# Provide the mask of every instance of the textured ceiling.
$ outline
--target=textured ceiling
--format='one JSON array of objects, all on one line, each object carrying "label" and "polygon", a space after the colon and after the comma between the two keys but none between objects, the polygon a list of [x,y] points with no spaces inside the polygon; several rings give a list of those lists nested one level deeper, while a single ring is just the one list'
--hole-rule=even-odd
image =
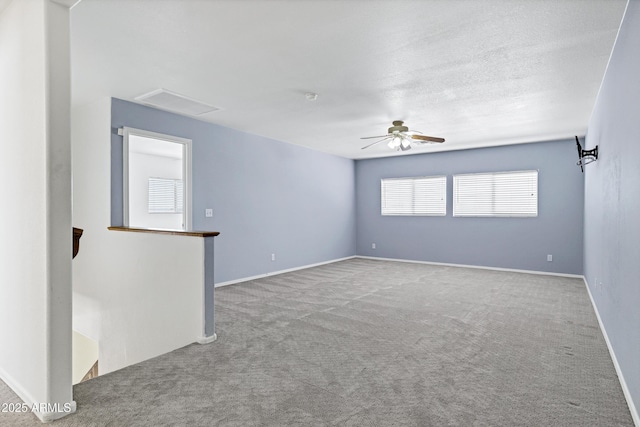
[{"label": "textured ceiling", "polygon": [[[555,139],[584,134],[625,7],[626,0],[498,0],[340,1],[318,0],[292,1],[258,0],[231,1],[165,0],[84,0],[72,9],[72,81],[74,105],[81,105],[103,95],[133,101],[136,96],[162,87],[222,109],[198,117],[213,123],[351,158],[399,155],[381,144],[362,151],[362,136],[383,135],[392,120],[404,120],[410,129],[447,139],[443,145],[427,145],[410,150],[408,154]],[[317,92],[318,100],[311,102],[304,97],[305,92]]]}]

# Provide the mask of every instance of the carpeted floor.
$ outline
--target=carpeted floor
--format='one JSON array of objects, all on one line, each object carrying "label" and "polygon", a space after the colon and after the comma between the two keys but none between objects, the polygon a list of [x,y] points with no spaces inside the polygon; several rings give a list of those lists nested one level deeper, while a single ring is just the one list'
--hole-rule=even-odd
[{"label": "carpeted floor", "polygon": [[[216,323],[219,340],[209,345],[193,345],[75,386],[74,391],[78,412],[56,422],[54,426],[334,426],[633,426],[631,417],[582,280],[539,275],[360,259],[355,259],[216,289]],[[0,425],[40,425],[32,414],[0,414]],[[0,403],[19,399],[0,381]]]}]

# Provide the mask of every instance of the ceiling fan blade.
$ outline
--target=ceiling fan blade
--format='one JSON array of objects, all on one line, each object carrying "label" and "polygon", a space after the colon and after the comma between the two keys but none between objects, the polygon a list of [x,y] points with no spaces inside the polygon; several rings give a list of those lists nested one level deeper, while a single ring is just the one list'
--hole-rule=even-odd
[{"label": "ceiling fan blade", "polygon": [[376,141],[361,148],[361,149],[365,149],[377,144],[384,141],[388,140],[390,138],[389,136],[385,136],[382,140]]},{"label": "ceiling fan blade", "polygon": [[362,137],[359,139],[368,139],[381,138],[385,138],[389,136],[388,133],[387,135],[379,136]]},{"label": "ceiling fan blade", "polygon": [[411,138],[413,139],[431,142],[441,143],[446,142],[444,138],[433,137],[421,135],[412,135]]}]

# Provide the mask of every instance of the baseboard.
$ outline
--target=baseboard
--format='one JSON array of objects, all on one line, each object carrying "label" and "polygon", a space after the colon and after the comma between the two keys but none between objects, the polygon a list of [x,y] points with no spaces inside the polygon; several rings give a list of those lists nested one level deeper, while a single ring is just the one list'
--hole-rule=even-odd
[{"label": "baseboard", "polygon": [[22,401],[30,407],[37,401],[32,397],[30,393],[25,390],[14,378],[1,368],[0,369],[0,379],[5,382]]},{"label": "baseboard", "polygon": [[53,412],[34,412],[43,423],[51,422],[62,418],[75,412],[76,412],[77,406],[76,401],[70,401],[64,408],[60,408],[60,410]]},{"label": "baseboard", "polygon": [[590,300],[598,321],[600,329],[606,342],[609,353],[612,360],[624,395],[626,400],[634,423],[636,427],[640,427],[640,415],[635,405],[621,369],[605,328],[600,315],[586,278],[583,276],[583,278]]},{"label": "baseboard", "polygon": [[350,259],[356,258],[356,255],[352,256],[316,263],[288,269],[271,272],[254,276],[248,277],[217,283],[216,282],[215,287],[221,287],[235,284],[253,280],[277,275],[310,268],[333,263]]},{"label": "baseboard", "polygon": [[506,268],[472,265],[435,262],[428,261],[412,260],[389,258],[366,256],[358,255],[354,258],[370,259],[375,260],[393,261],[409,263],[415,263],[433,265],[480,269],[521,273],[541,275],[547,275],[572,278],[576,278],[583,279],[582,275],[562,273],[551,272],[531,270],[514,269]]},{"label": "baseboard", "polygon": [[[37,402],[30,393],[25,390],[14,378],[1,368],[0,369],[0,379],[7,384],[18,397],[30,408],[40,407],[40,405],[45,405],[47,403]],[[75,401],[71,401],[58,409],[58,411],[51,411],[53,412],[32,410],[31,412],[42,422],[47,423],[64,417],[75,412],[77,407]],[[51,406],[59,407],[59,404],[51,404]]]},{"label": "baseboard", "polygon": [[215,333],[211,336],[207,337],[201,337],[196,341],[200,344],[207,344],[213,342],[217,340],[217,336]]}]

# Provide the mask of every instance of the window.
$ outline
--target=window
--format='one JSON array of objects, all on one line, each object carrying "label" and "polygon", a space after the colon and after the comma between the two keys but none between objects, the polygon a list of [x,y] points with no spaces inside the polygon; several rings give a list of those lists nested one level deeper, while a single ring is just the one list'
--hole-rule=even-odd
[{"label": "window", "polygon": [[394,178],[381,180],[381,214],[387,216],[446,216],[446,176],[434,176],[432,177]]},{"label": "window", "polygon": [[183,180],[160,178],[152,178],[150,177],[148,181],[148,211],[150,214],[155,213],[165,213],[174,214],[183,212]]},{"label": "window", "polygon": [[516,171],[514,172],[501,172],[454,175],[453,180],[454,194],[453,199],[453,216],[464,217],[536,217],[538,213],[538,171]]}]

